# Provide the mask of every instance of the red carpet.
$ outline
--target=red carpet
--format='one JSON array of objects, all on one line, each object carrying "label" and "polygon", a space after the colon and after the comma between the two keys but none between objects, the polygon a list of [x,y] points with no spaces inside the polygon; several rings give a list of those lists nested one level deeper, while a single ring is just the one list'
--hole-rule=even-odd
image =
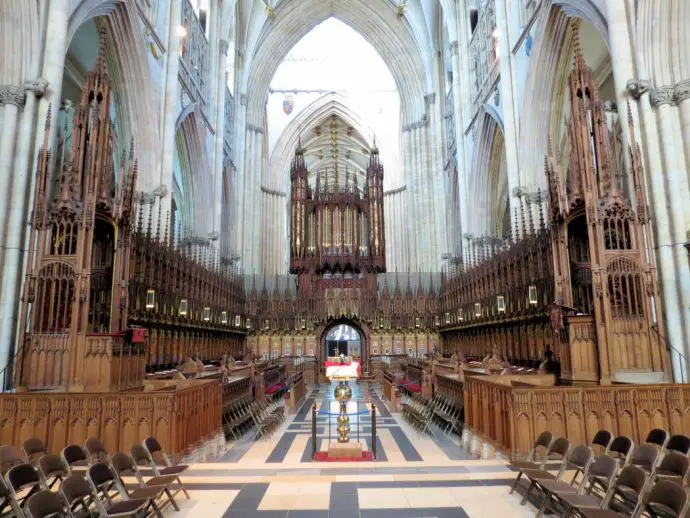
[{"label": "red carpet", "polygon": [[362,456],[360,458],[356,457],[340,457],[332,458],[328,457],[328,452],[324,451],[321,451],[316,453],[314,460],[318,462],[354,462],[373,461],[373,457],[372,452],[368,451],[362,452]]}]

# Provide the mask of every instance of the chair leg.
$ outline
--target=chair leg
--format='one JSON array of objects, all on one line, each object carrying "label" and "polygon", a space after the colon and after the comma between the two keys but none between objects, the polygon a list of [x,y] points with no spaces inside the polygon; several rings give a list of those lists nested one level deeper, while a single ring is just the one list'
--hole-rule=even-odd
[{"label": "chair leg", "polygon": [[530,494],[535,485],[535,483],[533,482],[531,482],[523,498],[520,503],[521,505],[525,505],[527,502]]},{"label": "chair leg", "polygon": [[191,498],[189,494],[178,476],[177,479],[177,481],[181,490],[189,501]]},{"label": "chair leg", "polygon": [[180,510],[170,490],[166,487],[164,491],[168,498],[175,511],[179,511]]},{"label": "chair leg", "polygon": [[510,490],[509,494],[512,494],[515,490],[522,475],[522,471],[520,471],[515,481]]}]

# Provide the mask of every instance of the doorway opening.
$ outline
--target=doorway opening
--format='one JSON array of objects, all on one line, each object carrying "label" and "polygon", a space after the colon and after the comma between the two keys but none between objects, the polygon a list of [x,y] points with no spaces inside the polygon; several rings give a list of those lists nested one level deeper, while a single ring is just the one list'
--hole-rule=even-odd
[{"label": "doorway opening", "polygon": [[325,339],[327,357],[333,358],[342,356],[358,359],[362,356],[362,341],[360,333],[357,329],[347,324],[339,324],[330,329]]}]

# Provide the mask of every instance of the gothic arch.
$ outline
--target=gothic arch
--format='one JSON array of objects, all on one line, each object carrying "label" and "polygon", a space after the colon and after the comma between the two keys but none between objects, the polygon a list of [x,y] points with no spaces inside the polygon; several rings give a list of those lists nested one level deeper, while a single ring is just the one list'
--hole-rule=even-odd
[{"label": "gothic arch", "polygon": [[[275,18],[266,22],[252,34],[249,43],[257,42],[254,51],[248,56],[240,91],[248,93],[247,120],[250,124],[261,125],[270,82],[278,67],[291,48],[316,25],[333,16],[356,29],[372,44],[391,71],[401,96],[403,123],[411,123],[419,120],[425,112],[424,94],[432,89],[431,74],[426,70],[423,57],[426,46],[420,44],[406,19],[400,19],[393,8],[384,2],[364,2],[357,0],[341,0],[337,2],[324,2],[320,0],[306,0],[299,2],[280,2],[275,9]],[[381,27],[389,27],[387,32]]]},{"label": "gothic arch", "polygon": [[477,129],[476,146],[472,154],[472,174],[469,179],[469,191],[470,199],[476,204],[470,212],[471,216],[468,227],[468,232],[478,237],[483,236],[501,237],[504,230],[504,224],[508,202],[508,184],[505,146],[502,121],[498,118],[496,113],[485,109],[484,114],[480,116]]},{"label": "gothic arch", "polygon": [[278,140],[271,154],[269,169],[266,186],[275,189],[289,192],[289,167],[300,137],[311,132],[328,117],[334,114],[351,126],[358,135],[364,139],[364,144],[370,149],[373,145],[373,131],[365,125],[359,116],[346,105],[347,99],[340,93],[330,93],[319,98],[298,114],[294,118],[285,129]]},{"label": "gothic arch", "polygon": [[535,33],[540,35],[540,39],[535,43],[530,61],[525,91],[531,93],[524,97],[518,146],[519,152],[519,169],[521,173],[520,183],[522,187],[532,190],[545,185],[543,169],[544,157],[547,153],[549,137],[559,139],[562,132],[564,109],[563,103],[558,100],[566,88],[567,77],[572,66],[573,24],[583,20],[593,26],[608,47],[608,28],[604,14],[605,8],[603,0],[551,0],[549,4],[543,6],[536,22]]},{"label": "gothic arch", "polygon": [[207,215],[208,207],[212,206],[213,198],[212,185],[212,175],[203,137],[204,127],[197,121],[197,112],[193,110],[179,121],[176,128],[176,151],[182,175],[183,189],[183,206],[178,208],[183,215],[182,222],[187,225],[187,230],[200,237],[206,237],[211,231]]},{"label": "gothic arch", "polygon": [[80,26],[87,21],[96,18],[100,27],[105,27],[109,39],[107,48],[109,71],[112,80],[117,87],[118,101],[126,116],[122,117],[123,142],[128,142],[132,137],[135,145],[135,156],[139,165],[139,171],[147,172],[138,176],[138,185],[141,190],[150,192],[160,185],[161,155],[157,104],[150,101],[156,98],[150,73],[147,53],[143,44],[144,38],[139,28],[138,15],[131,3],[123,0],[82,0],[70,15],[68,31],[68,45]]}]

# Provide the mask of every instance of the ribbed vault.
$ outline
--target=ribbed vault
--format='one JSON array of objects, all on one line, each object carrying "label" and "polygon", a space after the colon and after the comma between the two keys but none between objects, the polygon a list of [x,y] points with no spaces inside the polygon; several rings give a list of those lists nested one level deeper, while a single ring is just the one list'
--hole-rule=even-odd
[{"label": "ribbed vault", "polygon": [[338,128],[336,138],[340,153],[336,159],[339,163],[341,178],[344,178],[346,165],[351,170],[365,171],[368,160],[368,153],[373,144],[373,131],[365,126],[360,117],[347,106],[345,97],[337,93],[332,93],[323,96],[314,102],[296,116],[285,129],[277,142],[270,159],[269,177],[266,186],[289,193],[289,167],[300,137],[306,152],[307,165],[312,174],[326,167],[332,170],[333,157],[332,153],[333,143],[330,125],[334,118]]},{"label": "ribbed vault", "polygon": [[275,18],[266,22],[248,43],[248,48],[256,48],[248,58],[240,92],[248,92],[247,119],[249,123],[258,125],[263,119],[270,81],[278,67],[291,48],[316,25],[331,17],[335,17],[357,30],[375,48],[391,71],[401,96],[401,102],[404,124],[420,120],[424,112],[424,93],[431,90],[431,78],[425,70],[423,53],[407,21],[398,17],[395,10],[386,2],[364,2],[360,0],[303,0],[298,2],[281,2],[276,8]]}]

